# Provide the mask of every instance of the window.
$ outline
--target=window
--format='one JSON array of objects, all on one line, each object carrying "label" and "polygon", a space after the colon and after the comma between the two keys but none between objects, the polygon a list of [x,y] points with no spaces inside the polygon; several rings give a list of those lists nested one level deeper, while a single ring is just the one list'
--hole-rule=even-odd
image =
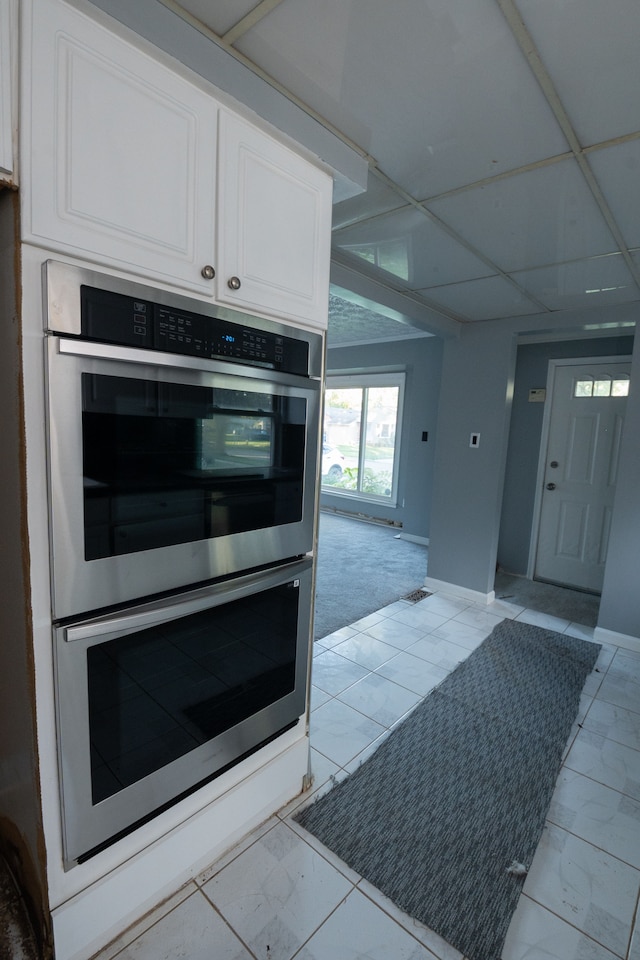
[{"label": "window", "polygon": [[629,376],[625,376],[618,378],[613,378],[607,377],[599,379],[587,378],[575,381],[574,390],[574,396],[579,398],[598,397],[624,397],[628,396],[629,390]]},{"label": "window", "polygon": [[398,430],[401,419],[404,385],[404,373],[334,377],[328,377],[325,399],[322,464],[322,488],[343,495],[382,501],[395,504],[397,496],[397,471],[399,448]]}]

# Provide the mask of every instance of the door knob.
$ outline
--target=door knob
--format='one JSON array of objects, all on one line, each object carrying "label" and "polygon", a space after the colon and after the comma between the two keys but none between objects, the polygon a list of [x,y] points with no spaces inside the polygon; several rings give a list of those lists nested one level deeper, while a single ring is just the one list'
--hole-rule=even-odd
[{"label": "door knob", "polygon": [[550,482],[546,484],[546,489],[549,490],[555,490],[556,488],[556,484],[552,482]]}]

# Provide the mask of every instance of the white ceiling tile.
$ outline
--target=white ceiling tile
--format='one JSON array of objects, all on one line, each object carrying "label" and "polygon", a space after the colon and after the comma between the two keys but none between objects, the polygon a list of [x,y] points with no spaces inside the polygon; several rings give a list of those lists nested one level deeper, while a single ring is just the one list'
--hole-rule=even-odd
[{"label": "white ceiling tile", "polygon": [[430,335],[421,330],[418,330],[410,325],[390,318],[332,293],[329,298],[329,319],[327,335],[327,346],[335,346],[349,343],[380,342],[406,338],[424,337]]},{"label": "white ceiling tile", "polygon": [[540,307],[521,294],[514,286],[500,276],[495,276],[427,290],[423,293],[430,300],[461,317],[474,321],[478,321],[540,313]]},{"label": "white ceiling tile", "polygon": [[387,186],[379,179],[369,173],[367,190],[363,193],[333,205],[332,220],[334,229],[344,225],[405,206],[405,201],[401,199],[397,192]]},{"label": "white ceiling tile", "polygon": [[551,310],[575,309],[583,307],[588,309],[602,305],[618,303],[640,298],[640,292],[621,254],[615,254],[601,257],[511,274],[514,280]]},{"label": "white ceiling tile", "polygon": [[508,271],[616,252],[616,244],[574,160],[567,160],[459,193],[428,204],[430,208],[469,242],[482,251],[502,269]]},{"label": "white ceiling tile", "polygon": [[561,0],[517,0],[518,7],[582,144],[586,146],[640,129],[637,92],[640,84],[640,3],[636,0]]},{"label": "white ceiling tile", "polygon": [[640,246],[640,138],[629,142],[589,153],[588,161],[597,179],[601,189],[628,246]]},{"label": "white ceiling tile", "polygon": [[186,0],[181,6],[219,36],[223,35],[234,26],[256,6],[257,0],[214,0]]},{"label": "white ceiling tile", "polygon": [[384,172],[419,199],[567,150],[567,144],[549,107],[494,0],[403,0],[399,3],[374,0],[330,0],[286,0],[237,42],[240,50],[373,155]]},{"label": "white ceiling tile", "polygon": [[360,257],[380,267],[406,283],[411,289],[424,288],[448,283],[453,281],[490,275],[493,271],[426,216],[413,208],[406,208],[401,211],[345,228],[334,233],[333,246],[352,255]]}]

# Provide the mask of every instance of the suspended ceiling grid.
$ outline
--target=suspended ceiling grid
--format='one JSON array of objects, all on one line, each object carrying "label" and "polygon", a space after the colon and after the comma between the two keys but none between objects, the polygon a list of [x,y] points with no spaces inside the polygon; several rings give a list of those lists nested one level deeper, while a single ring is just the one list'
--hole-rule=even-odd
[{"label": "suspended ceiling grid", "polygon": [[[422,319],[409,322],[434,334],[454,324],[531,317],[531,326],[560,326],[565,312],[581,311],[597,325],[640,300],[640,57],[640,4],[633,0],[451,0],[309,0],[163,0],[190,19],[358,151],[369,163],[369,189],[334,205],[333,253],[336,264],[397,293],[423,308]],[[386,333],[372,324],[371,337],[384,340]],[[332,305],[337,316],[342,291]],[[394,323],[388,316],[380,319],[383,327]],[[367,339],[365,323],[356,334]]]}]

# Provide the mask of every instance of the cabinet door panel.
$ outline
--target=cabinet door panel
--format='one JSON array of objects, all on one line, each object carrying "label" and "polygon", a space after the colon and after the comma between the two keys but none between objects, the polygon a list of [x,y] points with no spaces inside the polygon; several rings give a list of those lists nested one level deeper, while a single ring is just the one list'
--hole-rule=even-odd
[{"label": "cabinet door panel", "polygon": [[32,112],[31,228],[34,239],[43,238],[78,252],[90,251],[114,265],[147,273],[211,294],[211,285],[200,276],[202,266],[213,261],[214,251],[216,102],[163,65],[76,10],[54,0],[39,0],[34,4],[33,57],[39,68],[33,71]]},{"label": "cabinet door panel", "polygon": [[[326,326],[330,238],[331,180],[325,173],[275,140],[233,115],[221,110],[220,135],[219,196],[220,233],[218,240],[218,299],[238,306]],[[238,277],[239,289],[228,287],[230,277]]]}]

